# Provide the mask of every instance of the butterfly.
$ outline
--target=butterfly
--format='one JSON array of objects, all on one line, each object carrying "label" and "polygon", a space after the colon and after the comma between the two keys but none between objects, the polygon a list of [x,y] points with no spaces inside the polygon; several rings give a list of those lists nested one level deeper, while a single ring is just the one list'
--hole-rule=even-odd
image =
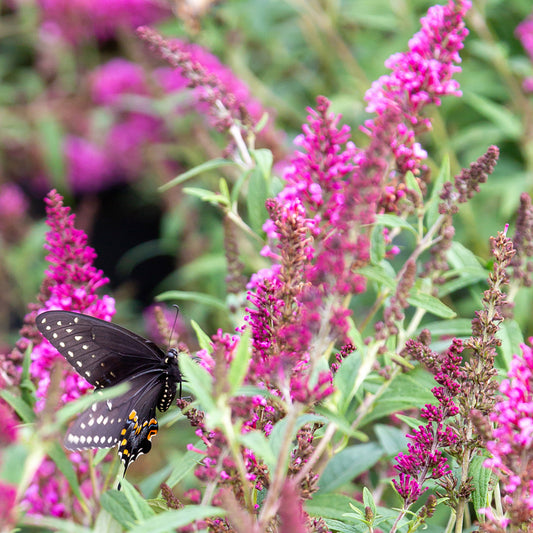
[{"label": "butterfly", "polygon": [[82,377],[95,387],[95,392],[125,382],[129,383],[129,390],[120,396],[95,403],[81,413],[66,433],[64,444],[68,450],[82,450],[96,448],[110,448],[118,444],[118,454],[124,466],[124,477],[128,467],[137,457],[150,451],[153,437],[158,433],[158,424],[155,410],[166,411],[174,400],[179,383],[181,396],[182,377],[178,364],[178,352],[172,348],[165,353],[154,343],[118,325],[79,313],[58,310],[43,312],[36,317],[36,324],[43,337],[47,339]]}]

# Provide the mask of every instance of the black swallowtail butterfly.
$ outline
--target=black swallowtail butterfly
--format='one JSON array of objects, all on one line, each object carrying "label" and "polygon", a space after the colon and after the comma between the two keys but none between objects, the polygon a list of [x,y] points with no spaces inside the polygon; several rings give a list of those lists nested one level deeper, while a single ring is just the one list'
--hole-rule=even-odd
[{"label": "black swallowtail butterfly", "polygon": [[152,438],[157,434],[158,426],[155,414],[156,407],[161,411],[167,411],[176,394],[178,382],[181,390],[182,377],[178,365],[178,355],[176,349],[169,349],[166,354],[154,343],[115,324],[86,315],[68,311],[46,311],[37,316],[36,325],[41,333],[65,358],[76,371],[98,390],[125,382],[131,386],[126,393],[113,399],[95,403],[81,414],[69,429],[65,437],[65,447],[70,450],[80,450],[96,448],[109,448],[118,444],[118,453],[124,465],[124,476],[129,465],[140,455],[150,451]]}]

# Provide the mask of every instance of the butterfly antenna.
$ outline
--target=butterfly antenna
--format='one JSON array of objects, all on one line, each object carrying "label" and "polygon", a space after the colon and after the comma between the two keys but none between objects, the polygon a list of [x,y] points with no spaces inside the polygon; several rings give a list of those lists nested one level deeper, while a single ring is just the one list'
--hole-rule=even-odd
[{"label": "butterfly antenna", "polygon": [[178,305],[176,304],[173,305],[173,306],[176,310],[176,312],[171,330],[170,331],[168,343],[169,348],[170,347],[171,339],[172,339],[172,335],[174,331],[179,313],[180,309]]}]

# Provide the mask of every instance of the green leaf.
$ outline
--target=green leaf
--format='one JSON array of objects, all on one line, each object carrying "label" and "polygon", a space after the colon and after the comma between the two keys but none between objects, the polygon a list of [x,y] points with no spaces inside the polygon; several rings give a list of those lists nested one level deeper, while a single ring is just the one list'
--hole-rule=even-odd
[{"label": "green leaf", "polygon": [[[18,443],[7,446],[3,446],[1,451],[2,459],[0,463],[0,480],[14,485],[18,485],[21,483],[24,473],[24,468],[20,465],[25,465],[29,455],[29,450],[27,446]],[[37,469],[41,461],[37,460],[35,466]]]},{"label": "green leaf", "polygon": [[408,441],[403,431],[395,427],[382,424],[375,424],[373,428],[377,438],[386,455],[390,457],[397,455],[401,451],[407,448]]},{"label": "green leaf", "polygon": [[457,314],[438,299],[429,294],[418,291],[414,288],[410,292],[410,294],[407,300],[410,305],[423,309],[433,314],[442,318],[454,318]]},{"label": "green leaf", "polygon": [[442,284],[438,289],[438,296],[441,298],[447,295],[462,289],[476,284],[487,279],[488,274],[489,273],[479,266],[477,267],[464,267],[459,270],[453,269],[446,272],[444,277],[447,278],[453,276],[457,276]]},{"label": "green leaf", "polygon": [[261,234],[263,225],[269,216],[265,206],[265,203],[268,197],[268,186],[263,171],[258,165],[249,174],[248,190],[246,198],[248,218],[250,227],[258,234]]},{"label": "green leaf", "polygon": [[368,279],[375,281],[382,285],[386,288],[394,291],[397,283],[393,276],[391,276],[382,266],[372,265],[374,266],[363,267],[357,270],[358,273],[364,276]]},{"label": "green leaf", "polygon": [[39,528],[35,531],[41,532],[46,531],[45,528],[62,533],[94,533],[94,530],[84,527],[73,522],[72,519],[63,519],[46,516],[29,516],[27,515],[22,518],[21,523],[23,525]]},{"label": "green leaf", "polygon": [[273,160],[273,156],[272,152],[268,149],[256,149],[252,151],[251,150],[251,154],[263,176],[263,177],[268,184],[271,175]]},{"label": "green leaf", "polygon": [[478,94],[473,92],[465,92],[464,96],[464,100],[491,122],[498,127],[499,130],[505,134],[507,140],[518,140],[523,131],[522,124],[519,118],[505,106],[501,105]]},{"label": "green leaf", "polygon": [[113,449],[111,448],[100,448],[96,453],[93,459],[93,465],[96,466],[103,460],[107,457],[108,453]]},{"label": "green leaf", "polygon": [[424,404],[435,402],[435,398],[431,392],[431,388],[435,386],[435,382],[432,376],[422,369],[418,368],[406,374],[401,374],[396,376],[382,396],[378,398],[374,405],[372,410],[365,416],[361,423],[361,427],[367,424],[373,420],[379,419],[394,413],[412,408],[421,408]]},{"label": "green leaf", "polygon": [[26,350],[24,356],[22,370],[21,379],[19,387],[21,391],[21,398],[30,408],[33,412],[33,408],[35,401],[35,386],[30,377],[29,371],[31,360],[31,355],[33,348],[31,342]]},{"label": "green leaf", "polygon": [[470,461],[468,472],[469,476],[472,476],[472,484],[474,487],[474,491],[472,494],[472,502],[478,519],[483,519],[485,516],[478,513],[479,509],[490,506],[491,499],[489,490],[492,473],[489,469],[484,467],[483,464],[487,457],[477,456]]},{"label": "green leaf", "polygon": [[386,252],[385,239],[383,233],[383,226],[378,224],[372,228],[371,236],[370,257],[372,265],[379,265],[384,258]]},{"label": "green leaf", "polygon": [[232,165],[236,165],[236,163],[227,159],[217,158],[201,164],[179,175],[167,183],[158,188],[159,192],[164,192],[175,186],[180,184],[195,176],[208,171],[225,166]]},{"label": "green leaf", "polygon": [[335,412],[323,405],[317,405],[315,408],[315,412],[320,415],[324,416],[328,421],[334,423],[337,427],[339,431],[352,438],[354,438],[362,442],[366,442],[368,440],[368,436],[364,433],[360,431],[353,429],[350,422],[346,418]]},{"label": "green leaf", "polygon": [[370,508],[374,517],[376,517],[377,511],[375,502],[371,492],[370,492],[366,486],[363,489],[363,503],[365,506]]},{"label": "green leaf", "polygon": [[6,401],[16,412],[20,417],[24,423],[32,423],[35,419],[35,414],[31,408],[19,397],[15,396],[7,390],[3,389],[4,390],[0,390],[0,397]]},{"label": "green leaf", "polygon": [[212,395],[212,388],[213,378],[206,370],[196,363],[186,354],[180,354],[179,359],[179,367],[189,385],[191,390],[194,391],[195,397],[207,414],[214,413],[216,409],[214,399]]},{"label": "green leaf", "polygon": [[[364,512],[363,504],[343,494],[329,493],[318,492],[314,494],[312,499],[305,502],[305,509],[311,516],[337,520],[345,524],[349,523],[352,527],[351,531],[354,531],[353,524],[357,524],[356,520],[352,518],[347,518],[346,515],[351,509],[350,504]],[[364,525],[365,529],[359,530],[368,532],[368,527]]]},{"label": "green leaf", "polygon": [[91,394],[87,394],[74,401],[69,403],[57,411],[56,418],[59,424],[64,424],[75,415],[88,408],[95,403],[114,398],[126,393],[129,389],[129,384],[125,382],[109,388],[96,390]]},{"label": "green leaf", "polygon": [[154,512],[146,501],[125,477],[121,482],[122,489],[125,496],[136,520],[137,521],[141,521],[147,518],[154,516]]},{"label": "green leaf", "polygon": [[364,342],[363,337],[360,332],[357,328],[352,318],[348,318],[348,323],[350,328],[348,334],[348,336],[352,341],[355,346],[356,350],[360,350],[364,346]]},{"label": "green leaf", "polygon": [[507,371],[509,368],[514,354],[520,354],[521,350],[520,346],[524,341],[522,332],[516,320],[510,318],[503,321],[496,335],[502,342],[500,349]]},{"label": "green leaf", "polygon": [[230,206],[227,198],[221,194],[213,192],[207,189],[190,187],[186,187],[182,190],[187,194],[197,197],[204,201],[216,206]]},{"label": "green leaf", "polygon": [[119,522],[117,518],[106,510],[105,509],[101,509],[96,518],[93,531],[95,532],[116,533],[122,533],[125,526]]},{"label": "green leaf", "polygon": [[268,439],[261,431],[251,431],[247,433],[239,435],[239,442],[244,446],[252,450],[256,456],[260,457],[267,466],[270,472],[273,473],[275,469],[277,458],[274,454]]},{"label": "green leaf", "polygon": [[134,525],[135,521],[132,509],[126,496],[123,492],[113,489],[102,494],[100,501],[102,508],[106,510],[123,528],[128,529]]},{"label": "green leaf", "polygon": [[250,358],[250,344],[251,332],[249,328],[244,331],[241,337],[234,357],[230,365],[228,376],[229,384],[231,388],[230,391],[230,395],[234,395],[235,391],[240,387],[243,382],[245,376],[248,369]]},{"label": "green leaf", "polygon": [[327,464],[319,481],[319,493],[321,494],[333,491],[369,469],[377,463],[384,455],[384,450],[379,444],[372,442],[347,447],[337,454],[333,456]]},{"label": "green leaf", "polygon": [[430,198],[427,204],[428,206],[426,217],[426,226],[431,228],[438,218],[439,216],[438,208],[440,201],[441,203],[440,195],[443,186],[445,182],[450,180],[450,162],[449,157],[447,154],[443,159],[439,172],[434,182]]},{"label": "green leaf", "polygon": [[192,301],[219,309],[223,311],[227,311],[227,308],[224,302],[219,299],[207,294],[189,291],[169,290],[160,294],[156,297],[156,301],[170,301],[174,300],[187,301]]},{"label": "green leaf", "polygon": [[462,271],[482,272],[488,277],[488,272],[482,267],[477,257],[467,248],[462,244],[457,241],[453,241],[452,245],[448,251],[447,258],[451,266],[458,271]]},{"label": "green leaf", "polygon": [[76,473],[71,462],[65,453],[58,441],[53,441],[47,451],[47,452],[50,457],[64,476],[76,497],[81,501],[83,501],[84,497],[81,492]]},{"label": "green leaf", "polygon": [[471,321],[468,319],[457,318],[447,320],[437,321],[425,324],[418,329],[416,335],[417,335],[424,329],[429,330],[433,339],[438,339],[443,336],[459,337],[460,336],[469,336],[471,333]]},{"label": "green leaf", "polygon": [[354,352],[345,358],[342,362],[334,378],[334,384],[340,395],[339,408],[340,412],[344,413],[348,407],[353,397],[354,391],[354,385],[361,366],[361,354],[358,352]]},{"label": "green leaf", "polygon": [[207,350],[210,354],[212,351],[212,347],[210,338],[201,328],[194,320],[191,320],[191,324],[195,332],[201,349]]},{"label": "green leaf", "polygon": [[419,199],[422,199],[423,197],[422,191],[421,191],[418,180],[414,176],[413,172],[409,171],[405,174],[405,178],[406,186],[417,195]]},{"label": "green leaf", "polygon": [[398,228],[405,229],[412,233],[415,237],[418,236],[417,230],[409,223],[404,219],[395,215],[387,214],[379,214],[375,216],[376,223],[386,227],[393,228]]},{"label": "green leaf", "polygon": [[421,425],[421,421],[413,417],[408,416],[400,414],[396,414],[395,417],[399,419],[410,427],[416,429]]},{"label": "green leaf", "polygon": [[[175,461],[175,465],[172,472],[166,482],[171,488],[180,482],[189,472],[193,470],[204,457],[194,450],[188,450],[185,454]],[[201,450],[205,450],[207,445],[202,441],[198,441],[194,444],[194,448]]]},{"label": "green leaf", "polygon": [[191,524],[195,521],[204,519],[208,517],[219,516],[225,516],[226,510],[217,507],[202,505],[195,505],[189,506],[179,510],[170,510],[159,514],[149,519],[139,523],[127,532],[130,533],[171,533],[177,528],[183,527]]}]

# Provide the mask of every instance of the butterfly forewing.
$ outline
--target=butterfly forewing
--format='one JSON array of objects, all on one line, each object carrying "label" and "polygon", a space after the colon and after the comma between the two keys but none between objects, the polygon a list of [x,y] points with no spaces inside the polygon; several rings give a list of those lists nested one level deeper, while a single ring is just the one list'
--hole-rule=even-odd
[{"label": "butterfly forewing", "polygon": [[79,374],[95,387],[101,388],[119,383],[142,371],[159,367],[164,356],[163,352],[153,343],[117,325],[89,316],[66,311],[49,311],[38,315],[36,322],[38,329],[65,358]]}]

